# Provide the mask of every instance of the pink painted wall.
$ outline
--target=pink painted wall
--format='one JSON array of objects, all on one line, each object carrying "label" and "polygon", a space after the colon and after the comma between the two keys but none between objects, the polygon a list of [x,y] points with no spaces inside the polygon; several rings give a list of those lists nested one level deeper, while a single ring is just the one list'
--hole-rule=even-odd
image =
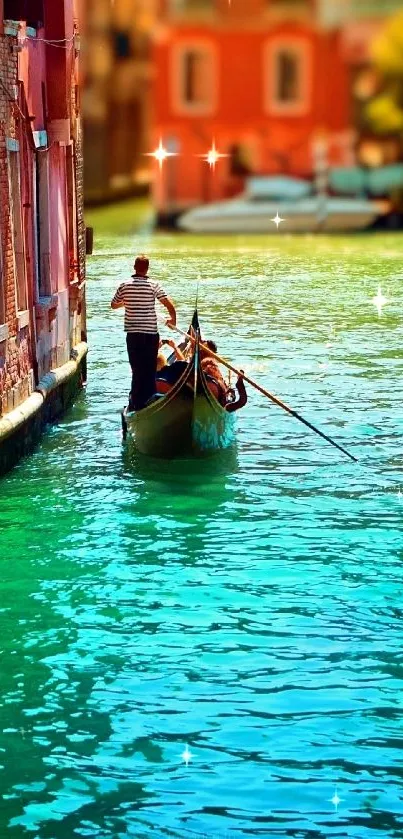
[{"label": "pink painted wall", "polygon": [[[5,322],[9,336],[0,342],[0,415],[21,403],[44,373],[69,361],[72,345],[81,340],[81,334],[85,329],[85,231],[82,202],[83,189],[78,104],[75,100],[75,87],[78,77],[78,56],[73,39],[76,23],[72,12],[77,0],[44,0],[46,28],[27,35],[25,21],[21,19],[18,34],[0,37],[0,75],[11,90],[18,88],[18,109],[11,106],[8,96],[0,89],[0,245],[4,274]],[[15,157],[10,165],[6,139],[14,142],[13,153],[17,151],[20,191],[17,187]],[[16,273],[13,246],[17,235],[20,246],[19,253],[24,255]],[[67,183],[70,183],[70,198],[75,210],[69,214]],[[37,131],[46,131],[37,153],[39,138],[32,134]],[[35,165],[40,172],[40,189],[36,189]],[[65,38],[64,46],[43,43]],[[69,267],[69,237],[73,263]],[[9,200],[11,182],[13,186],[13,203]],[[16,311],[17,299],[23,311]],[[65,170],[69,160],[69,179]],[[23,290],[26,276],[26,296]],[[2,5],[0,0],[0,25]]]},{"label": "pink painted wall", "polygon": [[46,51],[48,96],[48,108],[50,120],[68,119],[70,112],[69,94],[70,90],[70,72],[74,49],[71,40],[74,30],[73,0],[66,0],[62,3],[56,3],[52,0],[45,0],[46,39],[53,41],[66,40],[66,48],[62,49],[54,44],[46,44]]},{"label": "pink painted wall", "polygon": [[[23,43],[23,47],[19,57],[19,80],[23,83],[25,95],[27,101],[29,114],[34,116],[35,120],[32,123],[33,130],[43,130],[45,126],[45,116],[43,110],[42,85],[46,80],[45,45],[43,41],[28,37]],[[44,30],[38,31],[38,38],[44,38]],[[22,23],[22,38],[25,34],[25,24]]]},{"label": "pink painted wall", "polygon": [[54,144],[49,151],[49,181],[50,203],[51,210],[50,215],[50,237],[51,247],[50,251],[51,263],[52,291],[57,292],[67,288],[69,275],[68,266],[67,227],[67,205],[66,182],[65,149],[58,144]]}]

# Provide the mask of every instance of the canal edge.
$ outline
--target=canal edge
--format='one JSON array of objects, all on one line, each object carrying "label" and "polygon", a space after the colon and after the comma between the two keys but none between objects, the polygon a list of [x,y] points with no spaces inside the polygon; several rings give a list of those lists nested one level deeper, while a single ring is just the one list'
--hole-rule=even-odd
[{"label": "canal edge", "polygon": [[0,476],[4,475],[12,469],[22,457],[32,452],[42,435],[46,425],[53,422],[61,416],[72,403],[86,381],[86,374],[88,347],[87,342],[81,342],[72,348],[70,360],[60,367],[54,369],[44,375],[28,398],[10,412],[0,418]]}]

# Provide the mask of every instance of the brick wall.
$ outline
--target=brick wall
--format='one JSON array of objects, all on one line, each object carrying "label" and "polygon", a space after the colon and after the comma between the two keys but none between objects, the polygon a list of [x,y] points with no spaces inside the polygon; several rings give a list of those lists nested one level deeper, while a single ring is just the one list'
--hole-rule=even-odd
[{"label": "brick wall", "polygon": [[[51,149],[46,153],[52,154],[59,141],[52,135],[52,123],[36,126],[28,105],[30,91],[24,88],[24,77],[28,89],[39,88],[52,74],[51,62],[55,56],[50,52],[46,52],[46,65],[26,63],[36,60],[37,52],[25,53],[23,62],[19,64],[20,46],[17,35],[0,35],[0,241],[5,309],[5,324],[0,324],[0,415],[14,408],[29,395],[39,378],[50,369],[60,366],[69,360],[72,347],[82,340],[82,334],[85,330],[85,230],[83,210],[83,174],[82,143],[78,97],[78,54],[71,62],[71,52],[66,53],[66,65],[69,69],[71,86],[66,106],[70,119],[74,173],[73,196],[73,213],[66,207],[66,218],[69,217],[69,236],[74,238],[74,246],[71,251],[65,290],[59,276],[51,278],[55,292],[49,304],[37,298],[33,259],[36,220],[32,195],[34,147],[33,130],[47,128]],[[20,173],[22,181],[25,260],[28,284],[27,295],[29,315],[19,319],[16,301],[15,259],[13,254],[12,211],[10,200],[10,175],[6,139],[19,140]],[[39,212],[46,211],[55,225],[61,222],[55,216],[55,206],[41,207]],[[24,23],[20,23],[20,34],[24,36]],[[60,149],[61,156],[67,152],[63,145]],[[15,95],[21,78],[17,101]],[[67,333],[62,325],[68,323]]]},{"label": "brick wall", "polygon": [[8,328],[8,337],[0,343],[0,413],[2,414],[16,407],[31,393],[34,385],[32,342],[29,325],[19,329],[16,306],[15,271],[13,248],[8,162],[6,140],[19,138],[20,130],[24,130],[25,126],[15,98],[15,92],[18,79],[18,64],[17,37],[1,35],[0,40],[0,227],[0,244],[2,252],[3,276],[3,288],[5,307],[5,323]]}]

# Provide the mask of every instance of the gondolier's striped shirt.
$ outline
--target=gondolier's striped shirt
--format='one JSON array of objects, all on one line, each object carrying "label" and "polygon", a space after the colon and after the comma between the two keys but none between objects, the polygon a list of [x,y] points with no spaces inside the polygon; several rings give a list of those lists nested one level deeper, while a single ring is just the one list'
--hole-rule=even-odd
[{"label": "gondolier's striped shirt", "polygon": [[168,296],[161,286],[156,282],[152,281],[147,277],[133,275],[131,279],[121,284],[118,288],[111,303],[124,303],[125,309],[124,328],[125,332],[137,333],[158,334],[158,329],[155,305],[156,299],[161,300]]}]

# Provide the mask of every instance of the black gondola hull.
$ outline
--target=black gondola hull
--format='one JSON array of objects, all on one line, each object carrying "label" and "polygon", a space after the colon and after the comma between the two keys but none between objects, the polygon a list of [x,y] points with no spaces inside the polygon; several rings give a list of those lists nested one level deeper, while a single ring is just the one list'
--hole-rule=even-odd
[{"label": "black gondola hull", "polygon": [[206,456],[230,447],[235,442],[234,416],[225,409],[210,392],[202,370],[199,364],[197,350],[187,369],[170,392],[140,411],[124,415],[129,436],[133,439],[139,451],[145,454],[157,457],[169,458],[191,456]]}]

